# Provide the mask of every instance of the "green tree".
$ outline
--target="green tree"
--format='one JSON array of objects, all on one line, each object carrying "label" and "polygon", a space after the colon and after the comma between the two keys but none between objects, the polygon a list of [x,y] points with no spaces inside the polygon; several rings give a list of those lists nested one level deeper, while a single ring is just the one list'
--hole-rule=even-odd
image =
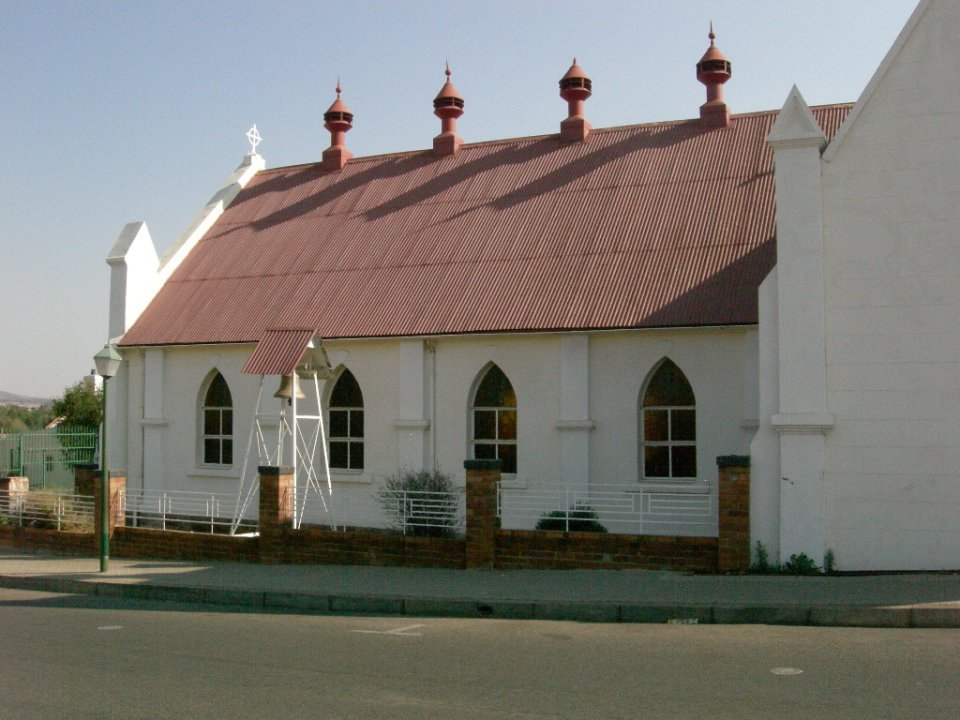
[{"label": "green tree", "polygon": [[52,408],[48,405],[30,409],[14,405],[0,405],[0,433],[20,433],[44,428],[54,417]]},{"label": "green tree", "polygon": [[94,389],[91,384],[84,380],[64,389],[63,395],[53,401],[53,411],[57,417],[63,417],[62,425],[71,427],[76,426],[96,427],[100,425],[102,406],[102,391]]}]

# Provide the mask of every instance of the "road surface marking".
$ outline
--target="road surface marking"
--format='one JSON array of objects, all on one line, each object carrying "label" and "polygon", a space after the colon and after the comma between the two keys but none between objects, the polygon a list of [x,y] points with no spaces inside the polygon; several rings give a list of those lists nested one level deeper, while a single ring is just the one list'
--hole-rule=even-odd
[{"label": "road surface marking", "polygon": [[114,631],[122,629],[122,626],[116,625],[110,625],[106,626],[101,626],[97,627],[97,631]]},{"label": "road surface marking", "polygon": [[422,636],[422,633],[409,631],[425,626],[422,624],[414,624],[386,631],[366,630],[355,629],[351,631],[356,633],[373,634],[396,635],[403,636]]},{"label": "road surface marking", "polygon": [[786,676],[790,676],[802,674],[803,670],[798,668],[788,667],[778,667],[772,669],[771,672],[776,675]]}]

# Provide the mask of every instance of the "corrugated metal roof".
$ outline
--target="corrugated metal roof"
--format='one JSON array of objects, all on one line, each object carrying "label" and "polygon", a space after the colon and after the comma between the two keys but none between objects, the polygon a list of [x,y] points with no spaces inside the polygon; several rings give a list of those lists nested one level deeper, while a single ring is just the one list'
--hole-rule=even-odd
[{"label": "corrugated metal roof", "polygon": [[256,347],[242,370],[243,373],[265,375],[286,375],[291,374],[303,356],[314,334],[313,330],[300,328],[292,329],[275,329],[267,328],[259,339]]},{"label": "corrugated metal roof", "polygon": [[[757,287],[774,265],[774,202],[772,153],[765,141],[776,115],[775,111],[734,116],[729,129],[706,129],[696,120],[594,130],[585,143],[562,143],[550,136],[464,145],[457,155],[438,158],[428,151],[354,159],[340,172],[323,173],[317,163],[260,171],[174,273],[123,339],[123,346],[257,341],[269,327],[310,327],[325,338],[369,337],[740,324],[757,323]],[[830,138],[850,109],[850,105],[812,109]]]}]

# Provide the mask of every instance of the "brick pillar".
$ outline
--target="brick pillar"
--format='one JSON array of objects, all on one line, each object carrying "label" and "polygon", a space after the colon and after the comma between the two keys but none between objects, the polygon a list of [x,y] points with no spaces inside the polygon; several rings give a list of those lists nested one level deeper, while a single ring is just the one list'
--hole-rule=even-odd
[{"label": "brick pillar", "polygon": [[11,511],[20,507],[20,501],[29,489],[29,481],[28,477],[22,476],[0,476],[0,510]]},{"label": "brick pillar", "polygon": [[74,466],[74,491],[76,495],[89,496],[95,496],[96,488],[95,481],[99,475],[98,464],[79,464]]},{"label": "brick pillar", "polygon": [[259,466],[259,560],[263,563],[275,564],[283,561],[284,554],[283,541],[284,532],[292,525],[294,508],[293,485],[293,468],[286,466]]},{"label": "brick pillar", "polygon": [[492,569],[494,565],[495,551],[495,531],[497,527],[497,488],[501,475],[501,460],[465,460],[464,465],[466,472],[466,569]]},{"label": "brick pillar", "polygon": [[[108,536],[112,537],[116,528],[125,526],[125,517],[124,508],[126,489],[126,471],[112,471],[110,475],[108,490]],[[94,484],[95,529],[96,547],[98,554],[100,550],[100,545],[102,516],[100,499],[101,495],[102,479],[100,470],[93,470]]]},{"label": "brick pillar", "polygon": [[723,572],[748,570],[750,561],[750,521],[749,514],[750,456],[719,456],[717,460],[719,476],[719,537],[718,570]]}]

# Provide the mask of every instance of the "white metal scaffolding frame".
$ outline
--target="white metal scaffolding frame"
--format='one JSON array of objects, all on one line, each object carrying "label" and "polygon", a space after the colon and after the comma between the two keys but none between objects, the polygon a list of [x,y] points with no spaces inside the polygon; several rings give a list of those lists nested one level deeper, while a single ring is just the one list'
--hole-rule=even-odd
[{"label": "white metal scaffolding frame", "polygon": [[[320,399],[320,377],[315,369],[302,367],[292,372],[291,397],[287,400],[282,398],[275,452],[271,452],[262,419],[269,417],[261,412],[265,376],[261,374],[255,412],[242,465],[235,512],[230,530],[231,534],[236,534],[241,522],[259,491],[259,465],[280,466],[288,456],[293,478],[293,528],[301,527],[312,490],[324,512],[328,512],[332,491],[323,408]],[[312,381],[317,415],[303,415],[298,412],[297,378],[305,376]],[[326,497],[315,462],[318,446],[322,457],[323,478],[326,482]],[[256,463],[250,466],[256,441]],[[299,491],[302,484],[305,490],[303,495]]]}]

